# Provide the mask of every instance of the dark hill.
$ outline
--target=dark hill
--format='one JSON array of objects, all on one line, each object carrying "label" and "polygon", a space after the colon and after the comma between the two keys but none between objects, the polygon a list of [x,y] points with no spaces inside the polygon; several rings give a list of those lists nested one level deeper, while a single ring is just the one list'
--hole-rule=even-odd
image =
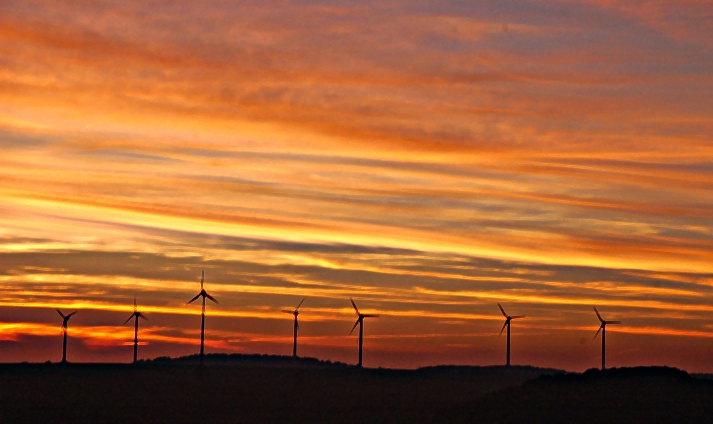
[{"label": "dark hill", "polygon": [[624,368],[604,371],[590,370],[582,374],[566,374],[561,371],[531,367],[488,367],[442,366],[413,370],[365,369],[308,358],[295,361],[288,357],[261,355],[208,355],[204,368],[197,365],[197,357],[155,359],[137,364],[0,364],[0,423],[48,422],[57,423],[295,423],[595,423],[619,422],[634,423],[713,423],[713,381],[695,378],[680,370],[669,368]]},{"label": "dark hill", "polygon": [[[309,357],[304,357],[294,358],[290,356],[261,354],[230,354],[217,353],[204,355],[204,365],[262,366],[271,367],[278,367],[282,366],[293,367],[336,367],[345,368],[350,365],[340,362],[335,362]],[[138,363],[142,365],[199,365],[199,354],[175,358],[167,357],[158,357],[154,359],[142,360]]]},{"label": "dark hill", "polygon": [[526,383],[521,387],[502,390],[442,411],[443,422],[460,423],[484,422],[493,423],[604,423],[611,422],[634,423],[694,423],[713,422],[713,382],[695,378],[678,369],[665,367],[636,367],[605,370],[589,370],[582,374],[563,374],[542,376]]},{"label": "dark hill", "polygon": [[61,423],[199,423],[433,423],[441,409],[465,403],[495,390],[520,386],[526,381],[553,371],[527,367],[434,367],[415,370],[365,369],[308,359],[292,362],[291,358],[256,355],[209,355],[203,368],[196,365],[194,357],[145,361],[135,366],[124,364],[0,364],[0,423],[44,422]]}]

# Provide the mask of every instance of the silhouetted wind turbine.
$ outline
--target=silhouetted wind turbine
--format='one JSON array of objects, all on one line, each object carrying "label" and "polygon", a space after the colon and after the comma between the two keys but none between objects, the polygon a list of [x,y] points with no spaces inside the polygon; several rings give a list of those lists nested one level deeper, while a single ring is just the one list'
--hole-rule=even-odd
[{"label": "silhouetted wind turbine", "polygon": [[281,310],[285,313],[294,314],[294,330],[293,351],[293,358],[297,358],[297,339],[299,326],[298,322],[299,308],[302,304],[306,298],[303,298],[302,300],[293,311],[287,310]]},{"label": "silhouetted wind turbine", "polygon": [[507,345],[506,362],[506,366],[510,366],[510,355],[511,349],[510,345],[511,325],[511,320],[516,319],[525,318],[525,316],[508,316],[499,302],[498,306],[501,311],[503,315],[506,319],[500,333],[500,336],[507,326]]},{"label": "silhouetted wind turbine", "polygon": [[137,361],[138,345],[138,341],[139,317],[145,320],[149,320],[146,316],[141,313],[137,311],[137,305],[136,298],[134,298],[134,308],[133,312],[129,318],[125,321],[124,326],[133,318],[135,319],[135,326],[134,345],[133,362],[136,363]]},{"label": "silhouetted wind turbine", "polygon": [[67,335],[68,323],[71,317],[77,313],[77,310],[65,316],[59,309],[55,309],[62,318],[63,318],[63,322],[62,326],[63,330],[63,350],[62,363],[66,363],[66,355],[67,339]]},{"label": "silhouetted wind turbine", "polygon": [[601,324],[594,337],[595,339],[601,331],[602,335],[602,370],[606,369],[605,364],[605,354],[606,332],[606,324],[621,324],[621,321],[607,321],[602,318],[599,313],[595,306],[593,308],[596,314],[601,323]]},{"label": "silhouetted wind turbine", "polygon": [[358,317],[350,333],[351,335],[358,324],[359,326],[359,356],[358,367],[362,368],[362,357],[363,335],[363,322],[364,318],[373,317],[379,317],[379,315],[369,314],[362,314],[358,309],[354,301],[350,297],[350,300],[355,310]]},{"label": "silhouetted wind turbine", "polygon": [[202,271],[201,280],[200,282],[201,286],[201,291],[193,298],[186,303],[190,304],[202,296],[202,309],[201,332],[200,359],[200,363],[202,366],[204,355],[205,323],[206,297],[218,305],[218,301],[206,292],[203,287],[204,283],[204,271]]}]

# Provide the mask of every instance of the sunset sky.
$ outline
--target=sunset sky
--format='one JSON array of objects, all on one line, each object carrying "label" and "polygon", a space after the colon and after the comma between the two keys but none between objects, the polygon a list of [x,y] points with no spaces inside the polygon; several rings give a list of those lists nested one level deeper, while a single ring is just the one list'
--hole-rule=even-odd
[{"label": "sunset sky", "polygon": [[185,303],[198,293],[201,270],[205,270],[207,291],[221,302],[208,307],[206,352],[291,354],[292,318],[280,310],[295,307],[303,297],[299,354],[348,363],[357,362],[357,335],[348,335],[356,317],[348,299],[353,297],[363,312],[382,315],[365,323],[364,366],[411,367],[440,364],[498,365],[506,360],[499,301],[510,315],[527,315],[513,324],[512,362],[580,371],[601,363],[595,305],[605,318],[624,322],[607,329],[608,366],[664,364],[698,372],[713,372],[713,4],[709,0],[471,1],[96,1],[0,1],[0,362],[61,360],[61,319],[53,308],[80,312],[69,323],[68,360],[78,362],[131,361],[133,327],[120,325],[130,316],[134,296],[150,320],[142,323],[140,358],[197,354],[201,305]]}]

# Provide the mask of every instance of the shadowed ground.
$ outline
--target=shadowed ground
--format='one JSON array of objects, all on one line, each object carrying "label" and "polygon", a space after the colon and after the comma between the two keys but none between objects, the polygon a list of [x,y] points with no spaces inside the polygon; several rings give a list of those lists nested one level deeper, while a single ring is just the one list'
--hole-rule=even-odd
[{"label": "shadowed ground", "polygon": [[[557,371],[530,367],[438,367],[413,370],[360,369],[312,360],[293,361],[279,357],[211,355],[203,369],[195,365],[195,358],[144,362],[137,365],[43,364],[0,365],[0,422],[46,422],[189,423],[197,422],[226,423],[279,423],[324,422],[354,423],[397,422],[588,422],[579,415],[597,419],[636,422],[638,416],[668,417],[680,410],[690,411],[690,417],[712,417],[713,383],[693,378],[677,370],[613,370],[606,373],[590,372],[580,375],[551,375]],[[621,398],[610,396],[612,390]]]},{"label": "shadowed ground", "polygon": [[638,367],[632,368],[611,369],[603,372],[595,369],[589,370],[582,374],[555,375],[543,376],[525,383],[522,387],[510,388],[467,401],[442,412],[443,422],[460,423],[477,421],[492,423],[606,423],[612,422],[631,423],[713,423],[713,380],[695,378],[678,369],[665,367]]}]

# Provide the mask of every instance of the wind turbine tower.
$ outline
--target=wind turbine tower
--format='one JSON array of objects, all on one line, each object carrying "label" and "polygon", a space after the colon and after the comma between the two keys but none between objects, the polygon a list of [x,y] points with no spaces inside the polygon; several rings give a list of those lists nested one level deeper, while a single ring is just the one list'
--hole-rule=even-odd
[{"label": "wind turbine tower", "polygon": [[71,317],[77,313],[77,310],[65,316],[59,309],[56,309],[57,313],[62,317],[63,321],[62,327],[63,329],[63,350],[62,363],[66,363],[67,334],[68,328],[68,323]]},{"label": "wind turbine tower", "polygon": [[507,345],[506,362],[506,366],[510,367],[511,337],[511,321],[514,319],[518,319],[525,318],[525,316],[508,316],[499,302],[498,306],[501,312],[506,319],[501,330],[500,334],[501,336],[507,326]]},{"label": "wind turbine tower", "polygon": [[606,353],[605,349],[606,345],[606,324],[621,324],[621,321],[607,321],[603,319],[596,308],[597,307],[593,307],[594,310],[601,324],[594,337],[595,339],[601,331],[602,335],[602,364],[601,369],[604,370],[606,369],[606,361],[605,363]]},{"label": "wind turbine tower", "polygon": [[138,346],[138,338],[139,322],[139,318],[146,320],[148,320],[148,318],[137,310],[137,302],[135,297],[134,300],[134,307],[133,312],[129,318],[125,321],[124,326],[133,318],[135,319],[135,323],[134,328],[135,332],[134,337],[133,364],[137,362]]},{"label": "wind turbine tower", "polygon": [[205,327],[206,298],[210,299],[210,300],[216,304],[218,304],[218,301],[204,290],[204,271],[202,271],[201,280],[200,282],[201,286],[201,290],[195,297],[191,299],[188,303],[189,304],[202,297],[202,304],[201,327],[201,332],[200,355],[200,364],[203,365],[204,353]]},{"label": "wind turbine tower", "polygon": [[281,310],[285,313],[294,314],[294,323],[293,332],[294,336],[293,341],[293,358],[297,358],[297,341],[299,325],[298,322],[299,308],[302,304],[304,302],[305,298],[304,297],[294,310]]},{"label": "wind turbine tower", "polygon": [[358,317],[350,333],[351,335],[358,324],[359,326],[359,356],[358,367],[361,368],[362,366],[362,358],[363,336],[363,324],[364,318],[375,317],[373,318],[379,317],[379,315],[369,314],[361,314],[354,301],[350,297],[350,300],[355,310]]}]

